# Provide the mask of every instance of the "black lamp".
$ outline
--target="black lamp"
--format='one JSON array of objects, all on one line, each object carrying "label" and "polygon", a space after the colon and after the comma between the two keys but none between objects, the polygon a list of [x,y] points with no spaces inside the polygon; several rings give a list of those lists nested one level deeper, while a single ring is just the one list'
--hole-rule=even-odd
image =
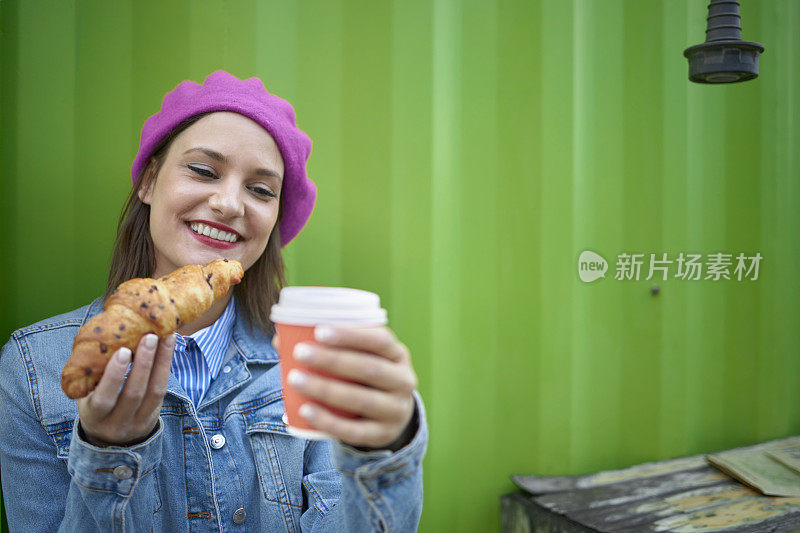
[{"label": "black lamp", "polygon": [[750,80],[758,77],[758,57],[765,50],[761,44],[742,40],[739,7],[739,2],[735,0],[711,0],[708,9],[706,42],[688,48],[683,52],[689,63],[689,80],[699,83],[732,83]]}]

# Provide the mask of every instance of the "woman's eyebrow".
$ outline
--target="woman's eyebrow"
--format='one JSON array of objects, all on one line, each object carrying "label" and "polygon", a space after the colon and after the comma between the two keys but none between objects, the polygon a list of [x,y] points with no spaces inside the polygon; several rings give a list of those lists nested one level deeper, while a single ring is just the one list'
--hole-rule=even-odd
[{"label": "woman's eyebrow", "polygon": [[[212,149],[204,147],[194,147],[185,151],[183,155],[187,154],[194,151],[198,151],[216,160],[227,164],[228,160],[226,156]],[[264,168],[259,168],[254,172],[258,175],[269,176],[280,179],[282,182],[282,176],[272,169]]]}]

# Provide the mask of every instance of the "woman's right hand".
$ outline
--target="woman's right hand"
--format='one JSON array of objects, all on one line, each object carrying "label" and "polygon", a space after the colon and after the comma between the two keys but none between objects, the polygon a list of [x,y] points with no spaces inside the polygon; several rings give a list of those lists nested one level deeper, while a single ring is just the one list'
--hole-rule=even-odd
[{"label": "woman's right hand", "polygon": [[168,382],[175,342],[174,334],[160,341],[155,334],[147,334],[140,340],[127,380],[125,374],[132,355],[128,348],[120,348],[110,359],[100,380],[94,390],[87,396],[77,400],[80,425],[86,440],[91,444],[101,446],[129,446],[145,440],[157,425]]}]

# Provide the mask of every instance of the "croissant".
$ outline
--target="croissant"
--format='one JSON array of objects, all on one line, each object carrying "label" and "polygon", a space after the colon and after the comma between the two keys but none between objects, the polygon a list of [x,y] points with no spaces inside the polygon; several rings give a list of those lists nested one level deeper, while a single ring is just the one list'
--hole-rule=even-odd
[{"label": "croissant", "polygon": [[62,371],[61,386],[66,395],[73,399],[82,398],[91,392],[99,381],[110,358],[120,347],[127,347],[134,353],[143,334],[154,333],[161,338],[169,336],[182,324],[191,323],[208,310],[214,301],[226,294],[231,286],[239,283],[244,274],[241,264],[237,260],[217,259],[205,265],[186,265],[159,279],[135,278],[121,283],[113,292],[104,305],[104,311],[88,320],[81,328],[74,339],[72,352]]}]

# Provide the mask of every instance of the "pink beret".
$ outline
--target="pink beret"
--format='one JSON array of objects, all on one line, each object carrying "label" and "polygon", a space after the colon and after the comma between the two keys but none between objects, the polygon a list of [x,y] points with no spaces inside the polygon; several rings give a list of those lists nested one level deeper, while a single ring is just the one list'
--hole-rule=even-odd
[{"label": "pink beret", "polygon": [[217,70],[206,77],[205,82],[201,85],[189,80],[184,81],[164,97],[160,111],[147,119],[142,129],[139,148],[131,170],[133,184],[158,145],[173,129],[186,119],[199,114],[212,111],[233,111],[252,119],[270,133],[280,150],[284,161],[284,175],[282,189],[283,213],[279,228],[282,246],[286,246],[303,228],[311,215],[315,203],[317,188],[306,174],[306,164],[311,152],[312,142],[308,136],[296,126],[294,109],[288,102],[267,92],[260,79],[253,77],[243,81],[223,70]]}]

